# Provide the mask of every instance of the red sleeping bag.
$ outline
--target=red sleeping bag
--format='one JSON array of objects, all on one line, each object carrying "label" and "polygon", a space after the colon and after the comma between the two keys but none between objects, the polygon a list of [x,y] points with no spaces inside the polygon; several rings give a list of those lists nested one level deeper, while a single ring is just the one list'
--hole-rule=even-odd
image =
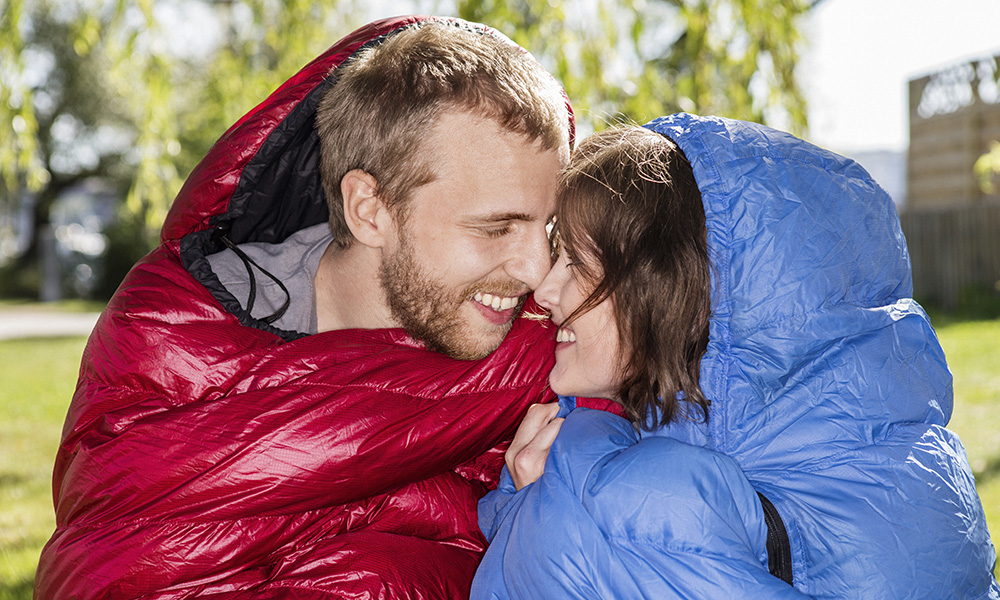
[{"label": "red sleeping bag", "polygon": [[319,147],[312,121],[319,96],[337,79],[329,73],[363,44],[425,18],[409,17],[378,22],[362,28],[330,48],[230,129],[198,166],[181,191],[163,227],[162,244],[134,267],[108,306],[89,340],[59,449],[53,478],[57,529],[43,551],[36,579],[36,598],[64,600],[90,598],[450,598],[466,596],[485,544],[476,520],[477,500],[496,485],[505,448],[529,404],[553,399],[546,383],[553,356],[553,330],[521,318],[497,352],[479,361],[460,361],[423,349],[400,330],[341,330],[306,336],[273,328],[250,317],[218,282],[204,257],[220,248],[215,234],[223,230],[234,242],[280,241],[297,230],[326,221],[326,208],[315,167]]}]

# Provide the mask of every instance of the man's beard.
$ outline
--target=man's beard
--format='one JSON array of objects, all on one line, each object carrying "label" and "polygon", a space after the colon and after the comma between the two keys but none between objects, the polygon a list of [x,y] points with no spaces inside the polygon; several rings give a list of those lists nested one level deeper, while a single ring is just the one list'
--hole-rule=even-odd
[{"label": "man's beard", "polygon": [[[429,349],[442,352],[456,359],[469,360],[483,358],[497,349],[512,326],[512,320],[503,325],[484,324],[483,331],[477,331],[462,319],[460,312],[464,302],[480,291],[504,294],[516,286],[510,283],[495,285],[480,282],[461,292],[450,292],[444,285],[427,274],[415,260],[416,253],[406,231],[400,235],[400,244],[396,252],[384,260],[379,270],[381,286],[393,317],[411,337],[422,342]],[[523,297],[514,311],[515,318],[519,314],[524,302]],[[519,295],[516,291],[509,295]]]}]

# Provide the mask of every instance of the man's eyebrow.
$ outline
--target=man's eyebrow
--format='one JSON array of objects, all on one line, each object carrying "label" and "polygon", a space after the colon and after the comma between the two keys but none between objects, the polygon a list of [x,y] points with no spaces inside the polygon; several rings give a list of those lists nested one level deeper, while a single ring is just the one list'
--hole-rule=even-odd
[{"label": "man's eyebrow", "polygon": [[492,223],[512,221],[519,221],[532,222],[538,220],[538,217],[524,213],[516,212],[499,212],[472,216],[468,221],[475,223]]}]

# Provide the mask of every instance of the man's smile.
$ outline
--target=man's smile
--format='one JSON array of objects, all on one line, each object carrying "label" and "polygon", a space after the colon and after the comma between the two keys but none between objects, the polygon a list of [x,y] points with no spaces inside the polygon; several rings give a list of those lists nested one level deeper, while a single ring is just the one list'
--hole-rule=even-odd
[{"label": "man's smile", "polygon": [[506,297],[487,293],[477,292],[472,298],[477,302],[496,311],[501,311],[513,308],[518,304],[520,297]]}]

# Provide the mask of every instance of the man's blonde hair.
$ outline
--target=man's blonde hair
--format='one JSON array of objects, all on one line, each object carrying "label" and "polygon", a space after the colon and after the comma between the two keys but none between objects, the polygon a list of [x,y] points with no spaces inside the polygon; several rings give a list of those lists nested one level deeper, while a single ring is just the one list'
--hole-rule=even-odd
[{"label": "man's blonde hair", "polygon": [[413,189],[434,179],[433,167],[419,156],[420,144],[443,111],[451,109],[469,110],[490,118],[511,132],[519,133],[551,150],[569,146],[571,115],[560,85],[532,56],[495,31],[471,30],[466,22],[425,22],[395,32],[379,43],[363,48],[334,71],[337,79],[318,105],[316,123],[321,145],[321,176],[330,212],[330,223],[336,242],[345,249],[355,241],[345,221],[340,183],[346,173],[359,168],[376,179],[378,196],[401,219],[405,202]]}]

